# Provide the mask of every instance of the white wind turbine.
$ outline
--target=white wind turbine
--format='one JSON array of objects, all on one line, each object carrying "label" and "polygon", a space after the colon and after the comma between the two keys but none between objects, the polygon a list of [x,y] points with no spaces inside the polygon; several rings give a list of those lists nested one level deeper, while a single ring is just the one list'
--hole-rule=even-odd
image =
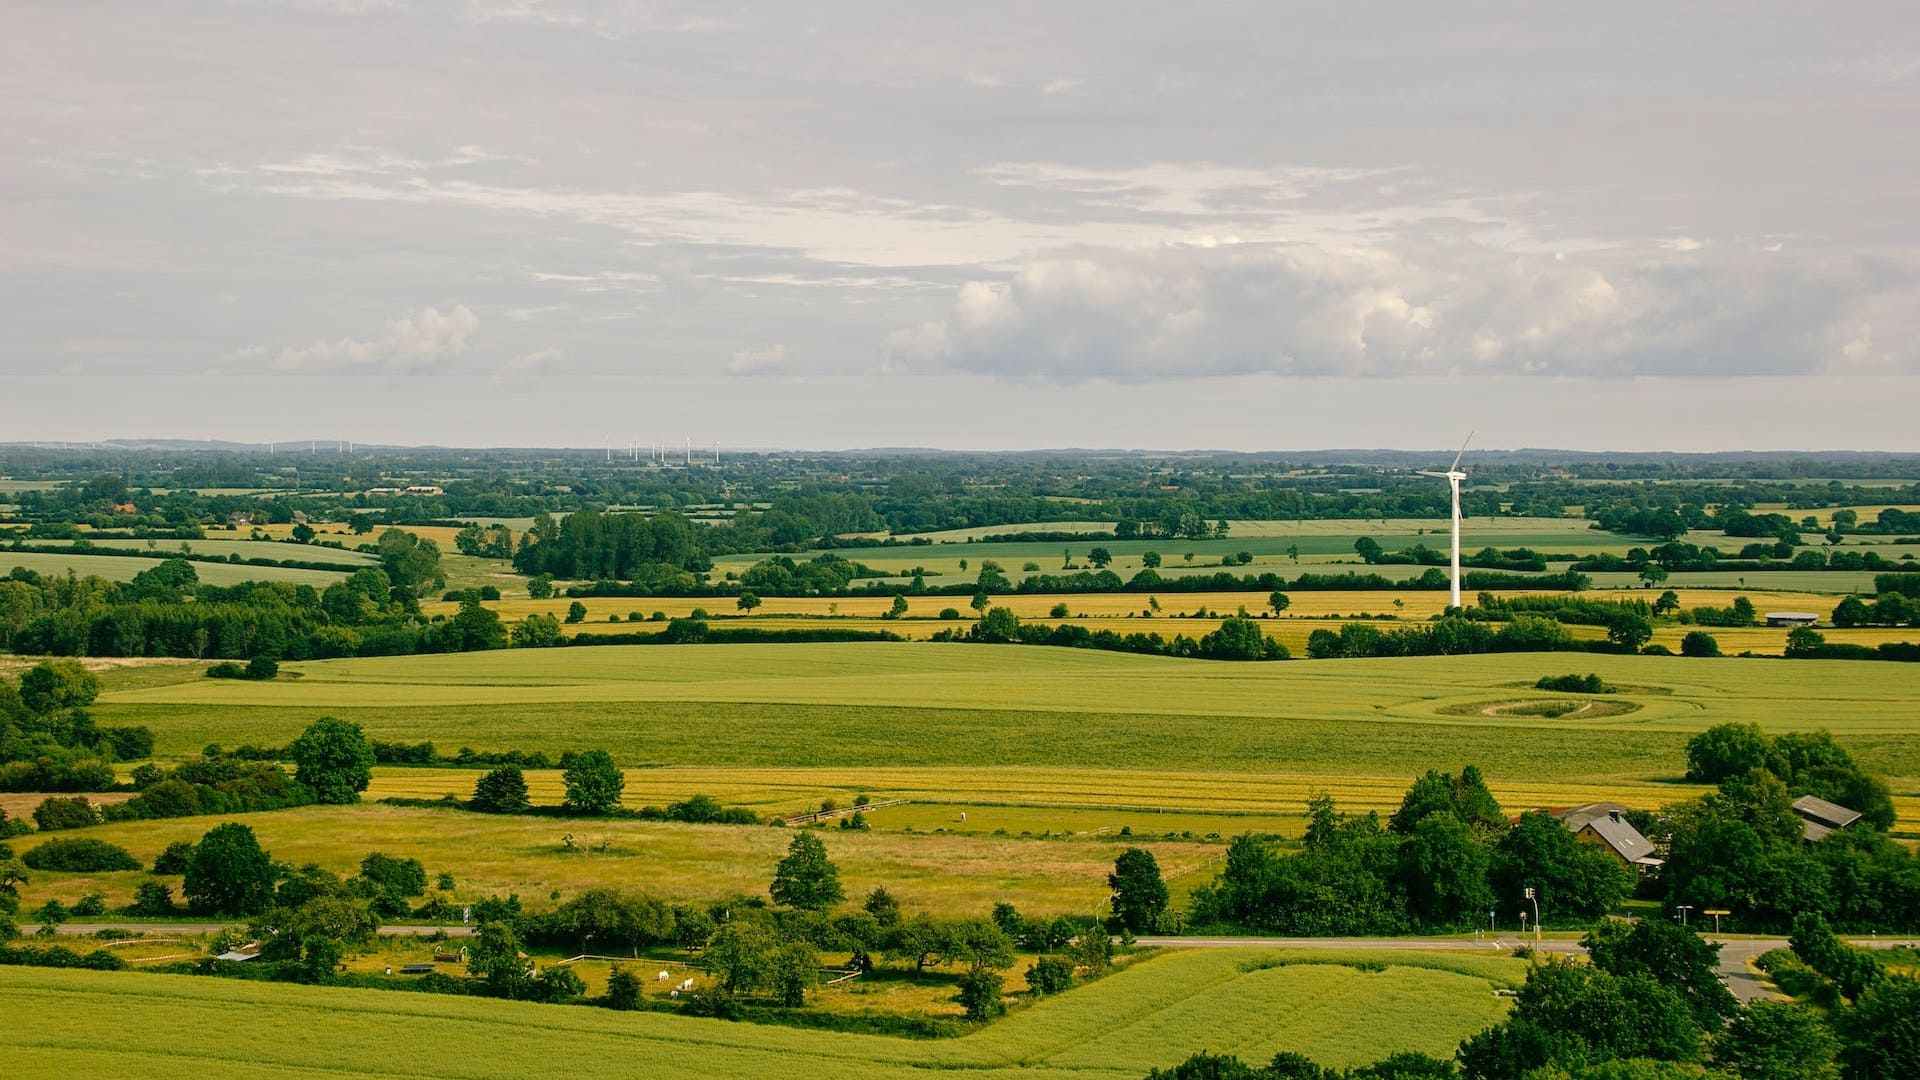
[{"label": "white wind turbine", "polygon": [[1474,432],[1470,432],[1449,468],[1445,472],[1418,470],[1419,475],[1445,479],[1449,481],[1451,493],[1451,519],[1452,531],[1451,558],[1451,584],[1450,605],[1455,608],[1461,607],[1460,535],[1462,519],[1460,501],[1460,482],[1467,478],[1467,474],[1459,470],[1459,462]]}]

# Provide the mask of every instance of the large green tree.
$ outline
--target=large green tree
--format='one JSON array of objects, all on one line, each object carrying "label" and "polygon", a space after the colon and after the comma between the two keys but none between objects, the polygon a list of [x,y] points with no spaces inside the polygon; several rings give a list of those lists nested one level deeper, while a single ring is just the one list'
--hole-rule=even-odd
[{"label": "large green tree", "polygon": [[1149,933],[1157,930],[1168,905],[1169,893],[1156,860],[1151,852],[1138,848],[1129,848],[1118,856],[1107,880],[1111,893],[1111,905],[1114,917],[1134,934]]},{"label": "large green tree", "polygon": [[276,874],[271,860],[249,826],[232,822],[219,825],[208,831],[197,844],[185,869],[183,892],[191,910],[201,914],[252,915],[272,906]]},{"label": "large green tree", "polygon": [[355,803],[371,781],[371,768],[375,761],[374,752],[359,725],[331,717],[322,717],[307,728],[288,747],[296,765],[296,780],[314,789],[319,802],[333,804]]},{"label": "large green tree", "polygon": [[577,813],[603,814],[618,805],[624,786],[624,774],[605,750],[594,749],[575,754],[562,773],[565,786],[564,806]]},{"label": "large green tree", "polygon": [[790,841],[787,855],[779,863],[769,892],[776,903],[799,909],[820,911],[829,908],[845,897],[837,869],[828,857],[823,842],[813,832],[799,832]]}]

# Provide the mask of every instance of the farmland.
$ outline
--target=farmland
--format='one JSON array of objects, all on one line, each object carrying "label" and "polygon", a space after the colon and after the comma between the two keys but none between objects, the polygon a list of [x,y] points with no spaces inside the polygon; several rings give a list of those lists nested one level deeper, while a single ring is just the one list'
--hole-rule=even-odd
[{"label": "farmland", "polygon": [[[102,722],[149,724],[162,754],[189,754],[207,743],[284,742],[315,716],[329,713],[362,722],[373,737],[484,749],[605,747],[636,763],[747,766],[1051,765],[1071,746],[1076,764],[1127,768],[1401,776],[1410,762],[1480,761],[1495,778],[1671,777],[1686,736],[1716,722],[1752,720],[1771,730],[1826,725],[1882,772],[1920,776],[1920,752],[1910,746],[1911,669],[1895,664],[1578,655],[1504,655],[1232,665],[1070,650],[872,643],[811,645],[637,646],[311,662],[285,665],[292,678],[257,684],[194,679],[108,691],[95,707]],[[1524,718],[1447,715],[1446,707],[1515,695],[1512,686],[1576,667],[1623,684],[1661,687],[1632,714],[1583,723]]]},{"label": "farmland", "polygon": [[[964,1068],[970,1076],[1130,1080],[1205,1047],[1260,1061],[1285,1048],[1336,1064],[1359,1064],[1402,1049],[1447,1055],[1460,1039],[1497,1020],[1506,1007],[1491,991],[1517,982],[1525,968],[1521,961],[1369,952],[1364,957],[1251,949],[1193,951],[1153,957],[1076,992],[1034,1004],[961,1039],[923,1041],[738,1024],[676,1016],[384,992],[143,975],[0,968],[0,1003],[8,1015],[36,1017],[33,1023],[0,1026],[0,1051],[22,1075],[72,1075],[74,1071],[159,1077],[456,1075],[475,1078],[645,1076],[702,1078],[814,1075],[907,1078]],[[419,1056],[403,1063],[395,1058],[398,1028]],[[117,1049],[126,1030],[142,1032],[139,1049]],[[1364,959],[1383,971],[1345,966]],[[1367,1025],[1350,1022],[1363,1009]]]},{"label": "farmland", "polygon": [[[658,631],[657,624],[634,625],[634,616],[680,618],[702,611],[728,625],[774,630],[834,628],[887,632],[922,641],[943,630],[964,630],[976,616],[959,596],[909,596],[903,618],[883,618],[893,600],[885,596],[765,597],[751,615],[739,615],[730,597],[600,597],[578,601],[586,614],[573,632],[592,634]],[[1029,621],[1077,624],[1087,628],[1196,637],[1218,628],[1220,618],[1244,609],[1265,615],[1267,597],[1257,592],[1183,592],[1153,596],[1137,593],[1019,594],[993,597],[993,603]],[[1300,656],[1312,631],[1346,621],[1372,622],[1382,628],[1439,615],[1447,604],[1447,593],[1439,590],[1293,592],[1284,616],[1263,622],[1265,633]],[[1761,611],[1809,611],[1823,615],[1833,609],[1834,597],[1814,592],[1770,589],[1740,589]],[[1787,629],[1754,627],[1714,630],[1724,652],[1778,655],[1784,650]],[[536,613],[563,616],[573,601],[565,598],[541,600],[511,597],[486,605],[511,621]],[[1913,639],[1914,631],[1898,628],[1823,630],[1831,641],[1867,645]],[[1727,592],[1683,585],[1676,590],[1681,608],[1728,603]],[[1665,623],[1655,626],[1653,641],[1676,651],[1691,625]],[[422,605],[429,615],[452,615],[458,605],[442,601]],[[1598,627],[1572,627],[1573,635],[1598,640],[1605,636]],[[1064,603],[1068,618],[1053,617],[1050,612]],[[1768,574],[1763,584],[1785,586],[1771,579],[1794,574]],[[1654,594],[1640,588],[1634,598],[1649,600]],[[1845,574],[1806,574],[1810,577],[1843,578]],[[962,617],[939,618],[950,609]]]}]

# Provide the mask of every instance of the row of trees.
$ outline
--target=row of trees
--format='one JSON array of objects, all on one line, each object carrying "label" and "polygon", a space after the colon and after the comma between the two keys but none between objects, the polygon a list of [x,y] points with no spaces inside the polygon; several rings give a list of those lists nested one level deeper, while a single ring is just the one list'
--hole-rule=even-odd
[{"label": "row of trees", "polygon": [[1408,790],[1399,809],[1384,823],[1377,814],[1343,815],[1329,796],[1318,796],[1308,803],[1309,821],[1300,852],[1284,855],[1275,843],[1246,835],[1233,841],[1219,877],[1193,894],[1190,922],[1197,926],[1228,924],[1271,933],[1304,936],[1381,935],[1470,929],[1486,925],[1490,911],[1510,907],[1527,887],[1536,890],[1543,917],[1576,923],[1604,916],[1632,889],[1634,877],[1606,851],[1579,842],[1561,822],[1543,813],[1527,813],[1511,825],[1474,766],[1456,775],[1429,771]]}]

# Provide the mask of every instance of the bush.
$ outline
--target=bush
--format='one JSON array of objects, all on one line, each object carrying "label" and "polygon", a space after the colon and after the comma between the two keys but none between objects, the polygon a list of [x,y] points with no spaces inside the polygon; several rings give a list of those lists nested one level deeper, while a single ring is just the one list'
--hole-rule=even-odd
[{"label": "bush", "polygon": [[231,661],[222,661],[209,666],[205,673],[205,677],[219,679],[242,679],[246,677],[245,669],[241,664]]},{"label": "bush", "polygon": [[1543,676],[1534,684],[1538,689],[1568,693],[1605,694],[1615,693],[1616,688],[1603,680],[1595,672],[1586,675],[1570,674],[1558,676]]},{"label": "bush", "polygon": [[41,831],[52,831],[85,827],[100,823],[100,814],[84,796],[67,797],[51,797],[43,801],[33,812],[35,823]]},{"label": "bush", "polygon": [[606,1007],[617,1010],[636,1010],[641,1004],[641,982],[631,971],[617,966],[609,976],[605,998]]},{"label": "bush", "polygon": [[171,889],[163,883],[148,881],[136,886],[133,895],[133,901],[127,910],[129,914],[140,917],[164,917],[174,914],[173,896]]},{"label": "bush", "polygon": [[1681,644],[1681,655],[1688,657],[1716,657],[1721,655],[1717,641],[1711,634],[1697,630],[1686,633]]},{"label": "bush", "polygon": [[197,788],[183,781],[170,779],[152,785],[135,801],[144,817],[161,818],[191,816],[202,812]]},{"label": "bush", "polygon": [[122,847],[92,838],[55,838],[25,853],[23,860],[29,868],[41,870],[86,873],[141,869],[141,863]]},{"label": "bush", "polygon": [[169,844],[155,860],[151,871],[156,874],[171,875],[184,874],[191,863],[195,850],[195,844],[188,841],[176,841]]},{"label": "bush", "polygon": [[999,975],[991,971],[982,970],[970,972],[960,978],[957,1000],[964,1008],[967,1019],[974,1021],[984,1021],[1002,1014],[1005,1008],[1002,998],[1003,980]]},{"label": "bush", "polygon": [[278,661],[262,654],[251,659],[246,665],[244,674],[247,679],[262,681],[276,679],[278,672]]},{"label": "bush", "polygon": [[1032,994],[1037,997],[1060,993],[1072,988],[1074,966],[1070,960],[1056,956],[1042,956],[1026,971],[1026,980]]},{"label": "bush", "polygon": [[106,915],[105,894],[99,891],[94,890],[83,894],[80,900],[76,902],[72,909],[72,914],[79,917],[94,918]]},{"label": "bush", "polygon": [[518,766],[506,765],[492,770],[478,779],[470,805],[474,810],[491,813],[520,813],[531,807],[523,771]]}]

